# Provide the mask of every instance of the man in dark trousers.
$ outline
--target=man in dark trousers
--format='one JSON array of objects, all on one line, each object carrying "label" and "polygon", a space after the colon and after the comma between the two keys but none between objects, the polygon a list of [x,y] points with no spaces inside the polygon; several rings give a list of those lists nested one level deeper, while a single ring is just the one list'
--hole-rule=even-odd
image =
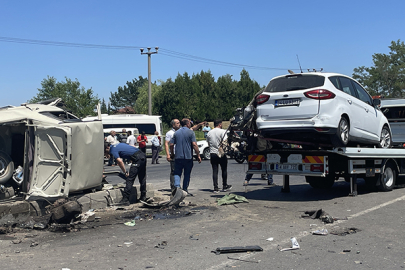
[{"label": "man in dark trousers", "polygon": [[222,129],[222,120],[218,119],[214,121],[214,129],[210,130],[207,135],[206,139],[208,143],[210,151],[210,160],[212,167],[213,172],[212,177],[213,177],[214,193],[219,193],[218,180],[218,168],[220,165],[222,173],[222,177],[223,191],[229,191],[233,186],[227,184],[227,158],[226,154],[221,155],[219,152],[219,149],[223,141],[226,140],[226,130]]},{"label": "man in dark trousers", "polygon": [[[125,143],[121,143],[113,145],[105,145],[105,153],[113,155],[118,165],[126,177],[126,185],[123,194],[123,198],[119,203],[123,205],[130,205],[129,199],[131,192],[136,176],[138,176],[139,181],[140,185],[140,189],[141,195],[139,200],[144,201],[146,200],[146,155],[142,151],[135,147],[129,145]],[[130,159],[132,162],[129,171],[127,171],[124,164],[123,159]]]}]

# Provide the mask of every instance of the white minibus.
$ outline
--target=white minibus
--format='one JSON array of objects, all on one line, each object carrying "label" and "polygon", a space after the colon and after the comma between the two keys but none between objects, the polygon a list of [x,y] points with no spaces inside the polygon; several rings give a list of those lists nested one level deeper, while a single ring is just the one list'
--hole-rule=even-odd
[{"label": "white minibus", "polygon": [[[143,131],[147,135],[148,141],[146,150],[147,154],[151,154],[151,139],[155,131],[159,131],[158,132],[161,137],[163,132],[161,116],[152,115],[136,114],[121,114],[113,115],[101,114],[101,120],[103,125],[103,129],[105,136],[109,135],[110,131],[114,130],[118,134],[122,132],[122,129],[126,129],[126,131],[131,131],[135,135],[140,135]],[[84,121],[91,121],[98,120],[98,117],[87,117],[82,119]]]}]

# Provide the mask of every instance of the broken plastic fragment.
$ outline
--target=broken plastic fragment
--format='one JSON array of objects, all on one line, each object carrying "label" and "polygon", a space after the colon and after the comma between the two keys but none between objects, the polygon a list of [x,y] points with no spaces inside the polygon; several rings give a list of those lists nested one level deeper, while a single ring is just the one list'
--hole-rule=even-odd
[{"label": "broken plastic fragment", "polygon": [[301,248],[300,247],[295,237],[293,237],[291,238],[292,246],[291,248],[283,248],[281,249],[279,245],[278,249],[281,251],[293,250]]},{"label": "broken plastic fragment", "polygon": [[134,226],[136,225],[135,220],[131,220],[131,221],[124,223],[124,225],[133,227]]},{"label": "broken plastic fragment", "polygon": [[313,235],[328,235],[328,230],[324,228],[325,229],[317,230],[312,232]]}]

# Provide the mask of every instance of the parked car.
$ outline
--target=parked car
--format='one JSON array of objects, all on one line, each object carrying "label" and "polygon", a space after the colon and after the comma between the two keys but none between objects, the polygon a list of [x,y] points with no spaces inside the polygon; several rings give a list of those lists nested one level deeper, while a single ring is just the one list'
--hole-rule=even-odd
[{"label": "parked car", "polygon": [[311,73],[292,74],[275,77],[269,83],[262,93],[258,94],[255,99],[256,105],[256,125],[263,137],[302,142],[311,142],[317,144],[323,143],[338,147],[343,147],[352,144],[375,145],[385,148],[390,147],[392,141],[390,126],[388,121],[379,108],[381,100],[372,98],[358,82],[347,76],[335,73],[329,73],[309,72]]},{"label": "parked car", "polygon": [[[197,145],[199,149],[200,155],[202,159],[210,160],[210,152],[208,144],[206,140],[200,140],[202,141],[197,141]],[[194,150],[193,151],[193,152],[196,157]]]},{"label": "parked car", "polygon": [[388,120],[391,128],[392,138],[392,144],[395,146],[400,146],[402,147],[405,142],[405,99],[382,99],[381,102],[381,110]]},{"label": "parked car", "polygon": [[16,193],[26,194],[25,198],[34,200],[40,198],[50,200],[68,196],[69,192],[73,192],[101,187],[103,168],[103,127],[101,121],[84,122],[64,109],[60,99],[34,104],[25,104],[16,107],[10,106],[0,108],[0,189],[11,189]]}]

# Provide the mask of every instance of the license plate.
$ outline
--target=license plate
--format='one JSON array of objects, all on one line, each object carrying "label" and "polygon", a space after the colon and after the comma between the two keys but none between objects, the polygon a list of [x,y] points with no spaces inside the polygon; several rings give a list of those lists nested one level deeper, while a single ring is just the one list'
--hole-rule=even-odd
[{"label": "license plate", "polygon": [[298,169],[298,165],[296,164],[276,164],[276,169],[285,170],[296,170]]},{"label": "license plate", "polygon": [[287,106],[298,106],[300,103],[300,99],[296,98],[294,99],[287,99],[277,100],[275,101],[275,105],[276,107]]}]

